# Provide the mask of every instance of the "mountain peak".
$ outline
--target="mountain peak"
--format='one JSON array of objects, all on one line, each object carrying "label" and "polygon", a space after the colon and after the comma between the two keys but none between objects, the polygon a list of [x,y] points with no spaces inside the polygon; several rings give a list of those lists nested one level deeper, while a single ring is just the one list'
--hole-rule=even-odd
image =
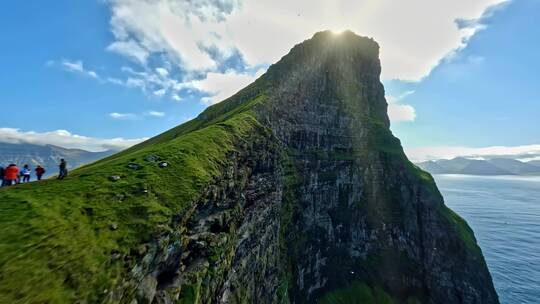
[{"label": "mountain peak", "polygon": [[294,60],[299,60],[317,58],[320,60],[324,58],[339,61],[349,61],[353,59],[352,57],[358,56],[364,58],[370,58],[378,62],[379,46],[376,41],[371,38],[358,35],[349,30],[338,33],[328,30],[316,33],[310,38],[294,46],[289,53],[283,57],[281,61],[274,65],[278,65],[284,60],[288,63]]},{"label": "mountain peak", "polygon": [[275,112],[274,118],[284,114],[283,111],[290,111],[294,108],[300,111],[298,115],[303,115],[301,111],[307,107],[307,103],[317,103],[319,110],[323,108],[332,108],[325,115],[333,115],[334,121],[342,118],[344,113],[334,110],[339,109],[344,110],[356,120],[361,121],[376,121],[388,128],[390,123],[387,114],[387,104],[385,98],[384,89],[380,81],[381,66],[379,58],[379,46],[373,39],[359,36],[351,31],[347,31],[337,34],[330,31],[323,31],[315,34],[310,38],[295,46],[277,63],[269,67],[268,71],[257,82],[265,83],[274,90],[278,91],[280,95],[268,96],[265,103],[270,105],[264,110],[269,113],[260,113],[265,117]]},{"label": "mountain peak", "polygon": [[339,32],[328,30],[324,31],[316,32],[311,38],[307,40],[319,41],[323,41],[329,44],[334,45],[357,45],[361,43],[378,49],[379,47],[378,43],[372,38],[359,35],[354,32],[350,30],[346,30]]}]

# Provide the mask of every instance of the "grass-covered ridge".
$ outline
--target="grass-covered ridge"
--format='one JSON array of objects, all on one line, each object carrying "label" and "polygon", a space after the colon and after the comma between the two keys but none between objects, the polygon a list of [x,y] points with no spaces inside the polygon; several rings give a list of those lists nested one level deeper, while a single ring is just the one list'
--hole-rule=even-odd
[{"label": "grass-covered ridge", "polygon": [[[246,140],[262,128],[249,109],[264,97],[260,95],[241,104],[229,111],[219,110],[209,119],[203,119],[179,127],[186,129],[164,140],[154,140],[123,153],[73,171],[68,179],[62,181],[50,180],[0,190],[0,285],[0,303],[72,303],[85,298],[90,302],[102,302],[131,269],[144,246],[156,236],[169,231],[173,216],[180,214],[198,198],[205,187],[220,176],[222,167],[228,163],[227,155],[234,150],[238,142]],[[120,176],[119,181],[110,180],[111,176]],[[158,160],[148,160],[148,156],[158,157]],[[167,162],[168,166],[160,167],[160,162]]]},{"label": "grass-covered ridge", "polygon": [[354,281],[350,285],[340,289],[329,292],[322,297],[318,302],[321,304],[390,304],[394,303],[391,297],[382,289],[378,287],[372,288],[362,282]]}]

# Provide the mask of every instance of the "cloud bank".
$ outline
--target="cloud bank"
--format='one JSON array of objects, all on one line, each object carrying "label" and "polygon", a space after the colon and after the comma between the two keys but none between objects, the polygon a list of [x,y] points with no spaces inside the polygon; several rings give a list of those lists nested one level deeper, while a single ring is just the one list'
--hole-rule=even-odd
[{"label": "cloud bank", "polygon": [[59,66],[63,69],[69,72],[75,73],[89,77],[100,81],[100,76],[95,71],[85,68],[84,64],[82,60],[71,60],[63,59],[59,61],[50,60],[45,64],[50,67],[55,66]]},{"label": "cloud bank", "polygon": [[127,113],[111,112],[113,113],[109,113],[109,116],[114,119],[123,120],[132,120],[137,118],[137,116],[135,114],[131,113]]},{"label": "cloud bank", "polygon": [[[86,68],[81,60],[58,62],[64,69],[91,77],[101,82],[139,89],[150,98],[181,101],[186,89],[202,93],[201,103],[214,104],[227,98],[254,80],[268,65],[277,61],[295,45],[318,31],[330,29],[336,31],[350,29],[359,34],[375,38],[381,44],[382,78],[418,81],[425,77],[441,61],[465,46],[470,38],[485,27],[481,18],[490,14],[491,8],[511,0],[444,0],[436,1],[414,0],[406,1],[376,0],[300,0],[296,1],[268,0],[203,0],[195,1],[173,0],[104,0],[111,12],[110,25],[113,40],[105,50],[123,56],[132,62],[131,66],[122,68],[123,77],[106,77]],[[389,103],[389,115],[393,121],[414,121],[416,114],[413,107],[405,104]]]},{"label": "cloud bank", "polygon": [[151,117],[160,118],[166,116],[165,112],[155,111],[149,111],[138,114],[139,113],[125,113],[113,112],[108,114],[109,117],[113,119],[120,120],[136,120],[141,119],[145,117]]},{"label": "cloud bank", "polygon": [[[507,0],[444,0],[436,1],[414,0],[408,1],[374,0],[305,0],[291,1],[261,0],[205,0],[199,1],[165,0],[146,1],[134,0],[108,0],[112,16],[110,23],[115,41],[107,48],[143,64],[152,55],[165,54],[168,59],[188,70],[213,71],[221,64],[220,59],[227,58],[237,50],[249,66],[274,63],[295,44],[311,36],[314,32],[329,29],[336,31],[350,29],[360,34],[373,37],[380,43],[384,79],[418,80],[427,75],[438,62],[454,50],[464,47],[469,38],[484,27],[478,20],[490,6],[501,4]],[[215,56],[216,50],[221,56]]]},{"label": "cloud bank", "polygon": [[405,148],[405,152],[412,162],[417,162],[438,159],[449,159],[457,157],[480,158],[484,158],[505,157],[524,160],[540,159],[540,144],[532,144],[534,145],[510,146],[495,146],[475,148],[471,147],[447,146],[427,147],[409,148]]},{"label": "cloud bank", "polygon": [[407,91],[396,97],[394,96],[385,96],[388,103],[388,114],[390,121],[394,123],[399,122],[405,122],[414,121],[416,117],[416,112],[413,106],[407,104],[403,104],[405,98],[415,93],[415,91]]},{"label": "cloud bank", "polygon": [[242,88],[253,82],[258,77],[264,73],[264,69],[260,69],[255,75],[251,75],[243,73],[237,73],[232,70],[230,70],[224,73],[208,73],[206,78],[202,80],[197,80],[190,83],[190,86],[200,91],[207,92],[210,96],[201,99],[202,102],[208,105],[214,104],[220,102],[233,95]]},{"label": "cloud bank", "polygon": [[66,148],[72,148],[83,149],[89,151],[122,150],[145,140],[148,138],[137,138],[133,139],[115,138],[108,139],[96,138],[74,134],[65,130],[58,130],[46,132],[23,131],[15,128],[0,128],[0,142],[16,144],[24,144],[49,145],[47,144],[55,145]]}]

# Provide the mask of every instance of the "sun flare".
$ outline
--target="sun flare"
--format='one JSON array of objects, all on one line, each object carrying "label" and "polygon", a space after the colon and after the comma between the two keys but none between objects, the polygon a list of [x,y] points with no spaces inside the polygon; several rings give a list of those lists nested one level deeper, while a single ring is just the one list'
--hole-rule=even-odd
[{"label": "sun flare", "polygon": [[336,35],[340,35],[344,32],[346,31],[343,29],[335,30],[337,29],[333,29],[331,30],[332,34]]}]

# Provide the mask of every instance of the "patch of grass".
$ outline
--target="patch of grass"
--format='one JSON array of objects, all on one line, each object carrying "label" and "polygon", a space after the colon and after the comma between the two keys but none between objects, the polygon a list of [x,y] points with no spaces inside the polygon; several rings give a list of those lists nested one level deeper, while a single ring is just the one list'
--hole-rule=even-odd
[{"label": "patch of grass", "polygon": [[384,122],[374,119],[370,117],[364,117],[363,120],[367,123],[368,133],[368,151],[378,151],[397,156],[401,158],[405,157],[406,158],[402,148],[400,140],[394,136],[390,130],[385,124]]},{"label": "patch of grass", "polygon": [[[443,204],[442,203],[438,210],[450,224],[450,225],[457,233],[459,237],[464,243],[466,247],[474,253],[481,254],[481,251],[476,242],[473,231],[468,225],[466,221],[448,207]],[[423,170],[411,162],[405,157],[404,162],[407,170],[417,178],[419,183],[423,184],[430,193],[435,196],[441,201],[443,201],[443,197],[438,189],[434,179],[431,174]]]},{"label": "patch of grass", "polygon": [[[234,151],[238,142],[248,140],[263,129],[246,106],[240,111],[199,129],[180,135],[169,141],[155,142],[73,171],[67,179],[62,181],[50,180],[0,189],[0,281],[0,303],[72,303],[84,299],[90,302],[102,302],[110,291],[120,284],[137,261],[136,251],[140,245],[149,242],[157,235],[173,230],[173,217],[184,212],[197,201],[203,189],[222,174],[222,168],[229,163],[227,155]],[[154,162],[144,160],[147,155],[156,155],[161,160]],[[130,163],[140,164],[140,169],[136,170],[126,167]],[[121,176],[118,181],[108,180],[112,175]],[[165,168],[158,165],[161,161],[169,163]]]},{"label": "patch of grass", "polygon": [[392,298],[382,289],[377,287],[372,288],[362,282],[354,281],[349,286],[326,293],[318,302],[321,304],[392,304],[393,302]]},{"label": "patch of grass", "polygon": [[177,303],[180,304],[189,304],[196,303],[199,301],[200,295],[200,282],[197,282],[197,283],[189,285],[183,285],[181,288],[181,292]]},{"label": "patch of grass", "polygon": [[234,95],[227,99],[214,105],[210,106],[195,118],[150,139],[123,151],[117,154],[111,156],[105,159],[113,159],[124,156],[141,149],[170,141],[183,135],[188,133],[228,119],[237,114],[252,109],[254,105],[260,103],[265,97],[265,93],[269,86],[269,84],[263,76]]},{"label": "patch of grass", "polygon": [[443,216],[451,223],[451,225],[455,230],[468,249],[474,253],[481,254],[481,250],[477,244],[472,229],[468,226],[467,222],[451,209],[445,206],[443,206],[440,211]]},{"label": "patch of grass", "polygon": [[283,195],[280,212],[280,231],[279,235],[280,259],[283,266],[280,275],[280,285],[278,289],[278,299],[279,303],[289,303],[289,292],[294,286],[293,280],[294,272],[294,264],[298,256],[299,246],[303,246],[303,235],[298,232],[293,222],[295,217],[299,211],[296,202],[296,196],[295,189],[301,184],[302,180],[295,167],[294,163],[290,157],[291,151],[282,154],[282,167],[284,171],[283,190]]}]

